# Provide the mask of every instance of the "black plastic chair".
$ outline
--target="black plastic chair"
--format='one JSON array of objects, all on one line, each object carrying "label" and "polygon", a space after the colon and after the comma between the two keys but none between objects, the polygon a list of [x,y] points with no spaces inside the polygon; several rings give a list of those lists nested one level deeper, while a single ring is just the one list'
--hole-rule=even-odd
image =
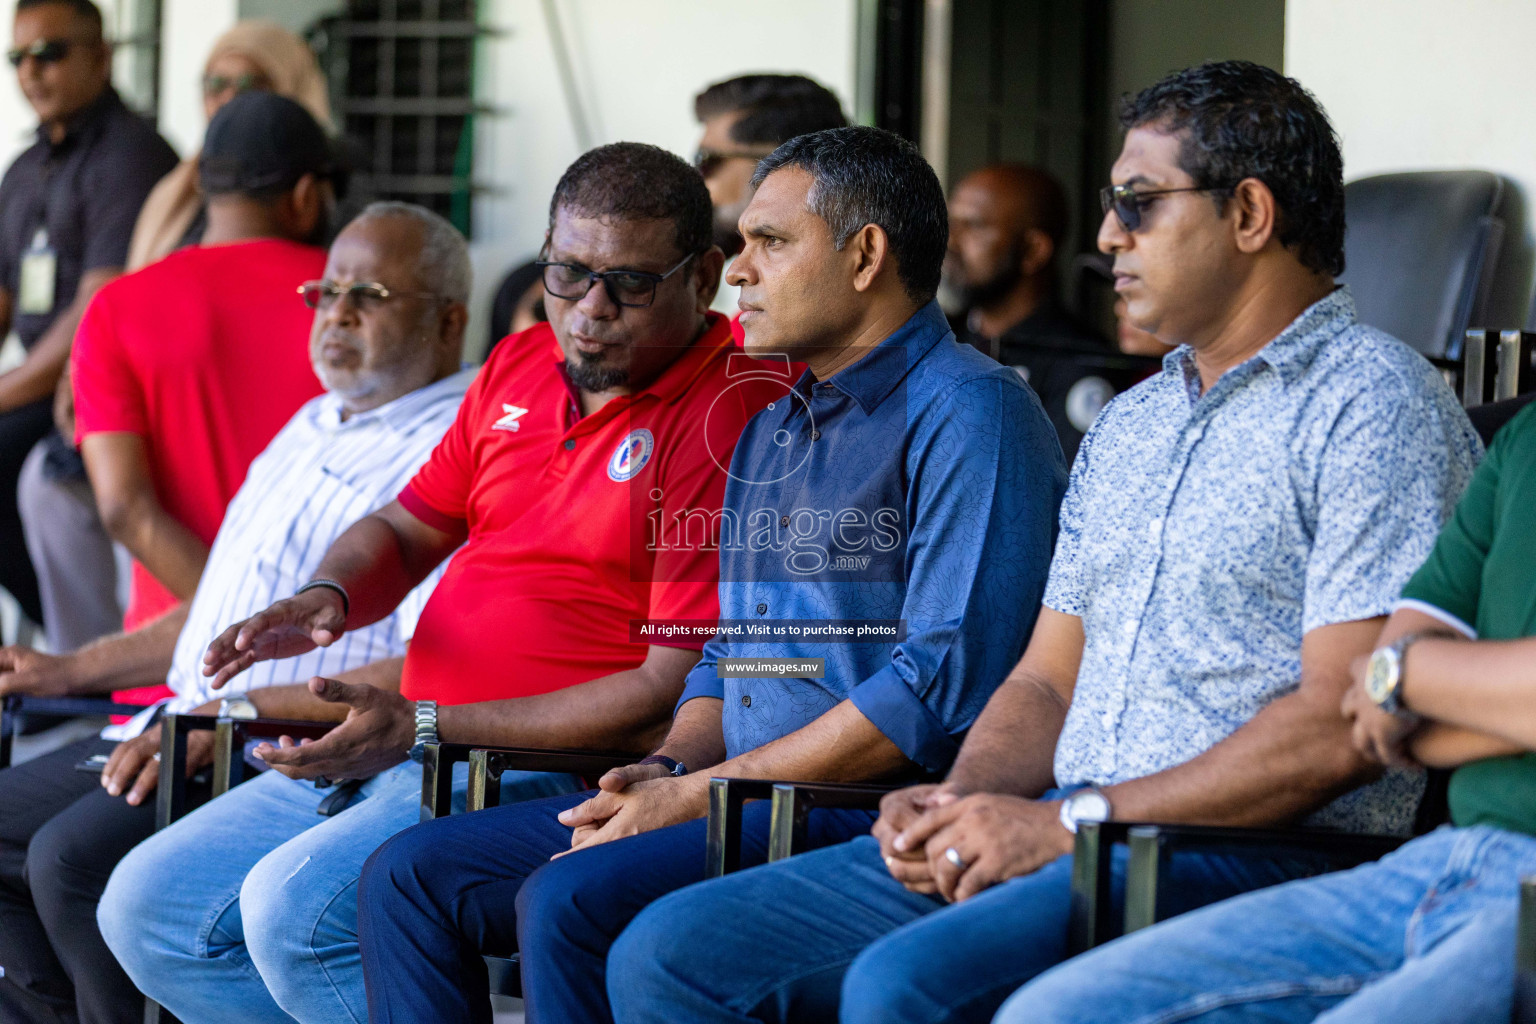
[{"label": "black plastic chair", "polygon": [[1465,329],[1486,321],[1488,297],[1498,266],[1504,230],[1505,179],[1487,171],[1432,171],[1386,174],[1359,179],[1346,185],[1346,269],[1339,279],[1350,286],[1362,321],[1402,339],[1426,356],[1459,359]]},{"label": "black plastic chair", "polygon": [[[469,766],[469,785],[466,803],[466,813],[497,806],[500,799],[500,776],[508,770],[558,773],[576,775],[592,784],[608,770],[633,764],[643,755],[614,751],[494,747],[441,743],[424,747],[421,820],[425,821],[451,813],[454,765],[467,762]],[[484,955],[491,994],[521,997],[519,957],[515,953],[505,956]]]}]

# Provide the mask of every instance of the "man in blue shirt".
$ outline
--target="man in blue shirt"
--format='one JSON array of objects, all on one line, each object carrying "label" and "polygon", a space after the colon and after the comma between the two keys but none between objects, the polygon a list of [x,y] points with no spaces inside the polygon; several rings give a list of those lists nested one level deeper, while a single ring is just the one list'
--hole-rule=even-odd
[{"label": "man in blue shirt", "polygon": [[[1405,582],[1423,560],[1469,479],[1481,447],[1456,399],[1428,363],[1400,342],[1358,322],[1348,290],[1334,284],[1344,260],[1342,156],[1323,111],[1297,83],[1258,65],[1223,61],[1172,75],[1126,105],[1124,149],[1112,169],[1099,236],[1134,325],[1178,346],[1158,374],[1110,402],[1082,441],[1061,510],[1060,535],[1039,617],[1024,656],[978,718],[945,781],[890,793],[871,835],[689,888],[651,906],[612,948],[607,971],[615,1016],[620,1023],[839,1020],[846,1024],[986,1022],[1012,990],[1065,958],[1073,839],[1078,822],[1110,819],[1257,826],[1305,822],[1360,832],[1408,832],[1423,775],[1382,769],[1356,751],[1339,710],[1354,658],[1369,653]],[[1171,859],[1163,896],[1164,912],[1295,877],[1318,864],[1192,854]]]},{"label": "man in blue shirt", "polygon": [[[732,266],[749,352],[787,354],[810,368],[793,389],[750,422],[734,452],[721,525],[721,631],[690,675],[671,730],[657,754],[602,778],[599,791],[429,822],[392,839],[369,860],[358,895],[364,966],[373,1021],[483,1021],[488,1013],[478,951],[519,949],[530,1021],[608,1020],[603,968],[609,944],[650,900],[703,878],[708,775],[853,781],[942,772],[1032,629],[1053,542],[1064,471],[1060,448],[1037,400],[1012,372],[955,341],[933,299],[947,239],[945,201],[937,179],[914,147],[888,132],[855,126],[810,134],[780,146],[756,171],[757,194],[740,222],[746,247]],[[824,658],[822,673],[737,678],[729,659]],[[868,831],[873,814],[835,811],[812,822],[813,842],[834,843]],[[768,807],[757,803],[744,815],[744,859],[764,859]],[[895,626],[897,636],[835,643],[827,629]],[[658,531],[654,543],[698,542],[681,529]],[[773,630],[768,641],[747,640],[754,626]]]}]

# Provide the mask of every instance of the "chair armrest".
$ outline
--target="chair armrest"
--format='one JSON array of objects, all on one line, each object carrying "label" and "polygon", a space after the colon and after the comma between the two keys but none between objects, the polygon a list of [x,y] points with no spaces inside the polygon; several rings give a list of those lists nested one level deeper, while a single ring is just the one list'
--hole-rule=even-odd
[{"label": "chair armrest", "polygon": [[1112,914],[1111,869],[1114,846],[1126,843],[1129,826],[1126,822],[1080,823],[1074,842],[1068,926],[1068,954],[1074,956],[1119,936],[1123,930]]},{"label": "chair armrest", "polygon": [[215,731],[212,789],[213,797],[222,795],[244,779],[243,753],[246,740],[253,738],[274,738],[285,735],[300,739],[319,739],[340,723],[281,719],[235,719],[204,715],[168,714],[161,717],[161,756],[159,782],[157,788],[157,829],[167,827],[185,812],[187,737],[192,731]]},{"label": "chair armrest", "polygon": [[467,761],[470,766],[468,809],[473,811],[497,805],[499,798],[499,780],[502,773],[509,770],[573,774],[594,779],[614,768],[633,764],[644,756],[631,752],[554,748],[530,748],[441,743],[426,745],[423,769],[421,821],[448,814],[451,807],[453,765]]},{"label": "chair armrest", "polygon": [[816,807],[877,810],[882,797],[895,789],[910,785],[910,781],[869,784],[850,784],[795,782],[717,777],[711,779],[709,824],[706,857],[706,877],[718,877],[740,868],[741,807],[747,800],[772,799],[768,861],[782,860],[804,849],[809,812]]},{"label": "chair armrest", "polygon": [[[1158,921],[1159,880],[1173,851],[1180,849],[1218,850],[1269,857],[1297,854],[1326,854],[1336,870],[1379,858],[1407,841],[1402,837],[1367,835],[1320,829],[1247,829],[1206,826],[1163,825],[1115,821],[1080,825],[1075,841],[1069,917],[1068,950],[1073,955]],[[1115,920],[1110,892],[1113,852],[1116,845],[1129,845],[1130,855],[1123,922]]]},{"label": "chair armrest", "polygon": [[121,715],[132,716],[143,712],[148,705],[119,703],[104,697],[71,696],[65,697],[40,697],[13,693],[0,700],[0,768],[10,767],[14,740],[20,729],[23,714],[70,716],[91,715]]},{"label": "chair armrest", "polygon": [[1340,870],[1380,858],[1406,842],[1404,837],[1361,834],[1323,829],[1252,829],[1178,825],[1132,824],[1126,827],[1130,854],[1127,876],[1124,929],[1128,933],[1159,921],[1160,880],[1165,874],[1169,858],[1175,850],[1218,851],[1270,858],[1292,855],[1326,855],[1328,870]]},{"label": "chair armrest", "polygon": [[1520,886],[1515,962],[1515,986],[1512,1019],[1516,1024],[1536,1024],[1536,875],[1522,878]]}]

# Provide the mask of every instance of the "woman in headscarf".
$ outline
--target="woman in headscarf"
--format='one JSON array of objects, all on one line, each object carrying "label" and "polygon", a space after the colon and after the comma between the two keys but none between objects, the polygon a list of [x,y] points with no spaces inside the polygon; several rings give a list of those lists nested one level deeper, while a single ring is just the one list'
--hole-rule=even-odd
[{"label": "woman in headscarf", "polygon": [[[222,106],[241,91],[260,89],[288,97],[304,106],[329,133],[332,129],[326,81],[311,50],[297,35],[272,22],[259,20],[242,20],[216,41],[204,67],[202,85],[206,118],[210,120]],[[163,178],[149,195],[139,215],[130,245],[127,270],[133,271],[201,238],[203,227],[203,200],[197,189],[198,157],[194,153]]]}]

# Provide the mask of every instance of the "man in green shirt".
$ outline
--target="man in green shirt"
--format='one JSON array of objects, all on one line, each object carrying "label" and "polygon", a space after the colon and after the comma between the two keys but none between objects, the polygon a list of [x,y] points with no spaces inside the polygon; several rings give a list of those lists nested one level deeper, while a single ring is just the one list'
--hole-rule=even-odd
[{"label": "man in green shirt", "polygon": [[1063,1024],[1093,1021],[1224,1022],[1262,1018],[1266,1022],[1504,1023],[1510,1020],[1519,880],[1536,871],[1536,406],[1530,405],[1498,434],[1426,563],[1410,580],[1371,657],[1355,665],[1356,682],[1342,703],[1358,749],[1384,765],[1413,763],[1453,769],[1449,805],[1454,826],[1413,840],[1377,863],[1240,896],[1132,934],[1041,975],[1006,1002],[993,1024]]}]

